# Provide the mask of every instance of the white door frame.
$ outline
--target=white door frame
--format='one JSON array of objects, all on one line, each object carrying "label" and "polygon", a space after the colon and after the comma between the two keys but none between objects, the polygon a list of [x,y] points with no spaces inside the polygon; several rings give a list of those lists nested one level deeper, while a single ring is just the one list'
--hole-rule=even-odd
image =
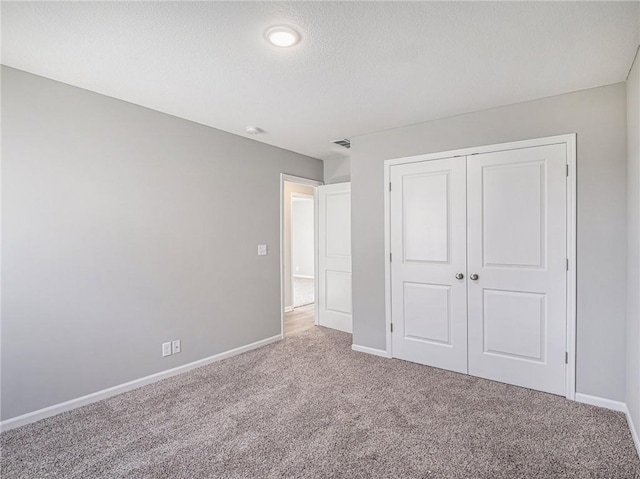
[{"label": "white door frame", "polygon": [[[281,316],[281,338],[284,338],[284,322],[285,314],[284,310],[285,306],[284,301],[284,211],[284,199],[285,182],[289,182],[316,187],[325,184],[320,181],[281,173],[280,176],[280,276],[281,306],[280,310]],[[317,192],[314,191],[314,267],[316,272],[318,267],[318,222],[317,213],[318,207]],[[315,312],[315,319],[316,325],[318,318],[318,303],[316,300],[314,304]],[[314,296],[318,298],[318,284],[316,280],[314,287]]]},{"label": "white door frame", "polygon": [[395,165],[449,158],[457,156],[471,156],[475,154],[503,151],[555,144],[562,144],[566,145],[568,170],[567,183],[567,254],[568,258],[567,283],[567,340],[566,349],[568,356],[566,371],[566,399],[575,400],[576,386],[576,260],[577,205],[576,198],[576,134],[570,134],[513,142],[475,147],[393,159],[384,161],[384,213],[385,235],[385,303],[386,329],[386,356],[392,358],[391,325],[392,321],[391,298],[390,231],[390,169]]}]

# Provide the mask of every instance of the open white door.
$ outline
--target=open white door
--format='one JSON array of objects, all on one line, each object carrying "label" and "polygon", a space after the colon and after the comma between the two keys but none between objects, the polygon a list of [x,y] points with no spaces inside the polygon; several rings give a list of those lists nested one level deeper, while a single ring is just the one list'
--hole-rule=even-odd
[{"label": "open white door", "polygon": [[318,187],[318,272],[317,276],[318,286],[318,325],[352,333],[351,258],[351,183],[340,183]]}]

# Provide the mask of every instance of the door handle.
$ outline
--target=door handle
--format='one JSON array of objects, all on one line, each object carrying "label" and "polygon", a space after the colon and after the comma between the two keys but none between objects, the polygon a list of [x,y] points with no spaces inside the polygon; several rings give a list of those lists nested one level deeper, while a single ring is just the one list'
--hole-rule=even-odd
[{"label": "door handle", "polygon": [[480,279],[479,278],[478,274],[474,274],[476,273],[470,275],[470,279],[475,281],[476,280]]},{"label": "door handle", "polygon": [[462,273],[457,273],[455,276],[456,279],[461,280],[464,278],[464,274]]}]

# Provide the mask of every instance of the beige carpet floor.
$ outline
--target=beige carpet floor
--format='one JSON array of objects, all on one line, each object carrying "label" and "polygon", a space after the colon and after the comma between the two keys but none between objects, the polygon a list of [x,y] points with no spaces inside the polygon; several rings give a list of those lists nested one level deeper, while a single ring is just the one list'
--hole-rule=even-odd
[{"label": "beige carpet floor", "polygon": [[389,360],[350,351],[351,335],[316,327],[284,341],[97,403],[0,434],[2,478],[14,478],[370,478],[640,478],[640,464],[623,414],[572,402],[551,395],[396,360]]}]

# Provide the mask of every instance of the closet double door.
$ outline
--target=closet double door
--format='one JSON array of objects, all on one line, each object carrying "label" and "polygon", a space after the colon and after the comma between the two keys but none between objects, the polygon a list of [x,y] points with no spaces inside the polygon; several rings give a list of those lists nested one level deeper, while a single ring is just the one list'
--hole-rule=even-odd
[{"label": "closet double door", "polygon": [[565,145],[557,144],[391,166],[390,216],[392,327],[393,357],[560,395],[565,395],[566,367],[566,280],[567,258],[566,173],[567,155]]}]

